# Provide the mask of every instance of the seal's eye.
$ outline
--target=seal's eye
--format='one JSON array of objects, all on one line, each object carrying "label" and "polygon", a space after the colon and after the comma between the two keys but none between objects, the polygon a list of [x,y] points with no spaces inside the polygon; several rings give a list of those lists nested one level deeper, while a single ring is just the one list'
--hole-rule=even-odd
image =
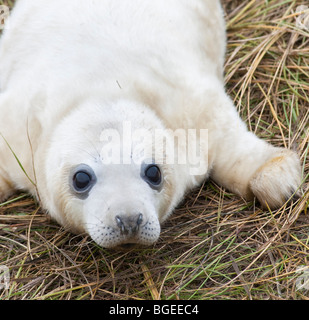
[{"label": "seal's eye", "polygon": [[149,163],[144,162],[141,166],[141,170],[140,175],[143,180],[153,189],[160,192],[163,186],[163,173],[160,166],[155,164],[154,163],[154,162],[151,163],[147,162]]},{"label": "seal's eye", "polygon": [[86,172],[80,171],[76,173],[73,178],[73,185],[76,190],[80,192],[83,191],[88,187],[92,180],[92,177]]},{"label": "seal's eye", "polygon": [[91,189],[95,184],[97,180],[94,171],[89,166],[85,164],[82,164],[72,169],[70,176],[70,183],[71,189],[75,194],[77,196],[82,199],[83,199],[87,198]]},{"label": "seal's eye", "polygon": [[155,185],[159,185],[161,182],[161,172],[158,166],[154,165],[150,165],[145,171],[145,176],[149,181],[150,182]]}]

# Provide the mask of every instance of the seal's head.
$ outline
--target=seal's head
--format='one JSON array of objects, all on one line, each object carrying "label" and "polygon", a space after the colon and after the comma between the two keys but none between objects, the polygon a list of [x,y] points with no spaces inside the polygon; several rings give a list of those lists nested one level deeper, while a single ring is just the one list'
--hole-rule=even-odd
[{"label": "seal's head", "polygon": [[43,173],[38,180],[41,200],[52,216],[61,224],[73,231],[81,233],[85,232],[89,234],[93,240],[103,247],[111,247],[130,244],[151,245],[159,238],[160,230],[160,223],[164,221],[178,202],[182,195],[180,184],[177,180],[182,175],[175,172],[175,165],[165,163],[166,153],[168,149],[169,137],[164,130],[164,126],[155,114],[145,107],[131,102],[123,101],[112,104],[100,105],[96,103],[90,103],[82,105],[66,117],[55,129],[50,143],[47,148]]}]

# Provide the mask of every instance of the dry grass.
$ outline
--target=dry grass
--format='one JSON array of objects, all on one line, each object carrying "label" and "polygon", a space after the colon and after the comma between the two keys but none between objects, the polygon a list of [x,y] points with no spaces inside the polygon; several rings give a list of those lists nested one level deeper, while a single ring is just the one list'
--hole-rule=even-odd
[{"label": "dry grass", "polygon": [[297,149],[301,157],[305,180],[303,197],[292,205],[288,204],[273,212],[262,211],[256,203],[247,203],[211,182],[207,182],[203,187],[190,194],[163,228],[161,238],[155,246],[146,249],[123,252],[102,249],[86,237],[72,235],[61,228],[44,215],[32,198],[22,195],[0,206],[0,265],[8,265],[11,275],[10,289],[0,291],[0,298],[5,299],[309,299],[309,290],[296,290],[297,267],[309,264],[309,219],[307,211],[309,202],[308,182],[309,166],[308,152],[309,146],[309,32],[296,26],[295,9],[303,1],[283,0],[257,0],[251,1],[223,0],[228,22],[228,52],[226,66],[226,78],[228,91],[234,99],[241,115],[253,132],[276,145]]}]

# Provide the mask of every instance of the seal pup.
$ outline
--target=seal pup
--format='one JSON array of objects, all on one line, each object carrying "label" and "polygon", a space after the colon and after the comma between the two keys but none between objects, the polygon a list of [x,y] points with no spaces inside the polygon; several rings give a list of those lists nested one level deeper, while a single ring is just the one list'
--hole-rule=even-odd
[{"label": "seal pup", "polygon": [[[223,12],[219,1],[211,0],[132,0],[18,1],[8,20],[0,45],[0,199],[4,200],[17,190],[26,190],[36,196],[48,213],[62,225],[74,232],[87,233],[100,245],[106,248],[130,244],[152,245],[159,237],[161,223],[166,219],[188,191],[199,185],[210,176],[216,182],[246,199],[257,197],[261,204],[273,208],[279,207],[298,189],[301,182],[301,169],[299,157],[293,151],[272,146],[249,132],[224,90],[223,69],[226,40]],[[194,151],[193,142],[197,147],[198,161],[187,161]]]}]

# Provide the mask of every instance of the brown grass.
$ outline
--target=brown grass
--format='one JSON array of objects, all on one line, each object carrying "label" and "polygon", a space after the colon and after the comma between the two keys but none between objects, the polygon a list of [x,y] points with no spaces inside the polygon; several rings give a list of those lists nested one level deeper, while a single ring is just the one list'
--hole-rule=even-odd
[{"label": "brown grass", "polygon": [[296,9],[303,1],[283,0],[257,0],[251,1],[223,0],[228,22],[228,43],[226,65],[227,90],[233,98],[242,117],[247,123],[251,131],[275,145],[296,149],[301,157],[305,179],[303,197],[295,203],[285,205],[277,211],[264,211],[255,203],[248,203],[211,182],[207,182],[188,196],[165,225],[158,243],[150,248],[125,252],[101,249],[87,237],[72,235],[64,230],[46,216],[31,197],[22,194],[0,205],[0,264],[9,267],[11,278],[9,290],[0,290],[0,299],[226,299],[309,299],[309,290],[297,290],[296,280],[301,274],[296,272],[299,266],[309,266],[309,219],[307,211],[309,203],[309,161],[308,156],[309,140],[309,31],[296,26]]}]

